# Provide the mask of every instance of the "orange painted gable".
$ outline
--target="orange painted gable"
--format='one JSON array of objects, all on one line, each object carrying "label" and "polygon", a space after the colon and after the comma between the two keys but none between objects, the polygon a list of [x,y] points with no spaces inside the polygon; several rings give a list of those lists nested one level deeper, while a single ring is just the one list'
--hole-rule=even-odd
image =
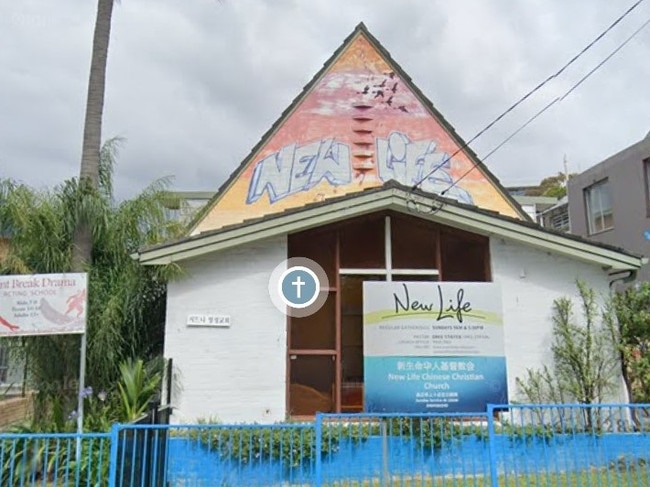
[{"label": "orange painted gable", "polygon": [[[443,193],[446,197],[511,216],[525,218],[519,206],[508,198],[496,180],[479,162],[463,151],[448,160],[463,145],[421,96],[417,95],[409,80],[382,55],[363,27],[356,32],[310,88],[298,100],[290,111],[218,194],[195,226],[192,233],[207,231],[331,197],[378,186],[392,179],[409,186],[421,181],[421,189],[433,193]],[[456,185],[451,185],[474,166],[473,170]]]}]

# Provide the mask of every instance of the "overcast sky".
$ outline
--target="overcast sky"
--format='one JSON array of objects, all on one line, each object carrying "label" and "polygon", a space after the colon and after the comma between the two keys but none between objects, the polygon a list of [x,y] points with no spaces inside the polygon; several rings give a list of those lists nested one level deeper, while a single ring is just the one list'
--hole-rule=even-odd
[{"label": "overcast sky", "polygon": [[[174,190],[216,190],[357,24],[362,20],[466,141],[540,81],[557,70],[635,2],[629,1],[503,0],[339,0],[123,0],[115,6],[109,58],[103,139],[118,136],[125,137],[116,170],[118,196],[130,196],[158,177],[172,176]],[[78,173],[86,92],[96,0],[0,0],[0,174],[39,187],[52,186]],[[549,110],[485,162],[505,185],[533,183],[562,169],[565,154],[571,172],[583,170],[645,137],[650,128],[650,25],[566,99]],[[480,158],[551,100],[562,94],[610,53],[650,17],[650,1],[646,1],[559,78],[471,145]]]}]

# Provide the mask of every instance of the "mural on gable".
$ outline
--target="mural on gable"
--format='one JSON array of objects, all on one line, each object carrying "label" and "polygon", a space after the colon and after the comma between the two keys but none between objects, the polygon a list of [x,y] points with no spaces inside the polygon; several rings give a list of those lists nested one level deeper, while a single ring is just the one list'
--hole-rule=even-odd
[{"label": "mural on gable", "polygon": [[443,126],[419,100],[410,88],[391,68],[364,35],[357,35],[321,78],[268,139],[252,160],[223,192],[214,206],[197,226],[194,233],[220,227],[332,197],[381,185],[392,179],[409,186],[421,181],[422,190],[435,193],[445,192],[446,197],[516,217],[517,213],[510,203],[477,167],[458,184],[451,187],[454,181],[472,167],[473,161],[463,153],[450,157],[459,147]]}]

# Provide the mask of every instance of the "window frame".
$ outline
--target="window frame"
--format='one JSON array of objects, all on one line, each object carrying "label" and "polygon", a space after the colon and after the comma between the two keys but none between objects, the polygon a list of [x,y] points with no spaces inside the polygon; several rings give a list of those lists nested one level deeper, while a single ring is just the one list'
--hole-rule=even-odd
[{"label": "window frame", "polygon": [[[444,274],[445,264],[442,253],[443,240],[452,236],[464,241],[478,242],[483,248],[483,282],[492,282],[489,237],[438,224],[430,221],[424,222],[414,217],[394,212],[380,212],[313,229],[308,230],[312,240],[314,235],[333,235],[334,272],[330,279],[328,291],[334,295],[335,303],[334,317],[335,335],[334,348],[318,348],[308,349],[296,348],[292,335],[292,326],[293,318],[287,315],[286,400],[286,409],[288,416],[294,419],[310,419],[313,415],[304,415],[293,413],[291,388],[293,361],[302,356],[330,356],[334,362],[335,378],[331,393],[332,408],[335,413],[349,412],[364,407],[363,403],[355,405],[343,404],[343,391],[350,385],[360,385],[355,382],[347,382],[343,380],[343,285],[342,280],[347,277],[379,277],[386,282],[407,280],[411,278],[436,282],[445,281]],[[376,242],[384,249],[383,262],[376,267],[343,267],[341,258],[342,248],[341,234],[349,224],[355,225],[370,220],[381,221],[383,227],[382,238]],[[415,268],[396,266],[393,260],[393,230],[398,231],[393,222],[399,219],[428,227],[435,245],[432,250],[435,256],[431,265],[423,265]],[[291,233],[288,237],[288,258],[299,256],[300,248]],[[305,238],[302,234],[299,239]]]},{"label": "window frame", "polygon": [[[609,182],[609,178],[604,178],[583,189],[584,196],[587,230],[588,235],[595,235],[614,229],[614,213]],[[592,203],[593,199],[592,197],[594,190],[602,190],[604,187],[608,193],[609,203],[609,212],[611,223],[609,226],[605,226],[605,214],[602,210],[602,197],[599,198],[599,203],[600,217],[596,216]],[[596,226],[597,218],[600,218],[601,222],[601,226]]]},{"label": "window frame", "polygon": [[643,159],[642,163],[643,179],[643,183],[645,187],[645,200],[646,216],[650,218],[650,157],[646,157],[648,158]]}]

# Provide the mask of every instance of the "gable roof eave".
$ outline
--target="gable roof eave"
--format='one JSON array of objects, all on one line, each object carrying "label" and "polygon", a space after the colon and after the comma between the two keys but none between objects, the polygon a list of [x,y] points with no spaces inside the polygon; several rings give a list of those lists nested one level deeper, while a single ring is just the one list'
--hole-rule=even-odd
[{"label": "gable roof eave", "polygon": [[345,219],[379,211],[390,210],[413,215],[412,204],[440,205],[439,210],[429,213],[416,213],[418,217],[437,223],[483,235],[498,237],[600,266],[616,271],[638,270],[645,262],[644,258],[626,252],[622,250],[599,244],[577,237],[551,232],[536,225],[522,222],[493,212],[479,211],[468,205],[464,205],[429,194],[415,193],[393,184],[350,195],[345,195],[322,204],[313,204],[294,210],[186,238],[178,241],[143,249],[133,256],[145,265],[162,265],[180,261],[258,241],[337,222]]}]

